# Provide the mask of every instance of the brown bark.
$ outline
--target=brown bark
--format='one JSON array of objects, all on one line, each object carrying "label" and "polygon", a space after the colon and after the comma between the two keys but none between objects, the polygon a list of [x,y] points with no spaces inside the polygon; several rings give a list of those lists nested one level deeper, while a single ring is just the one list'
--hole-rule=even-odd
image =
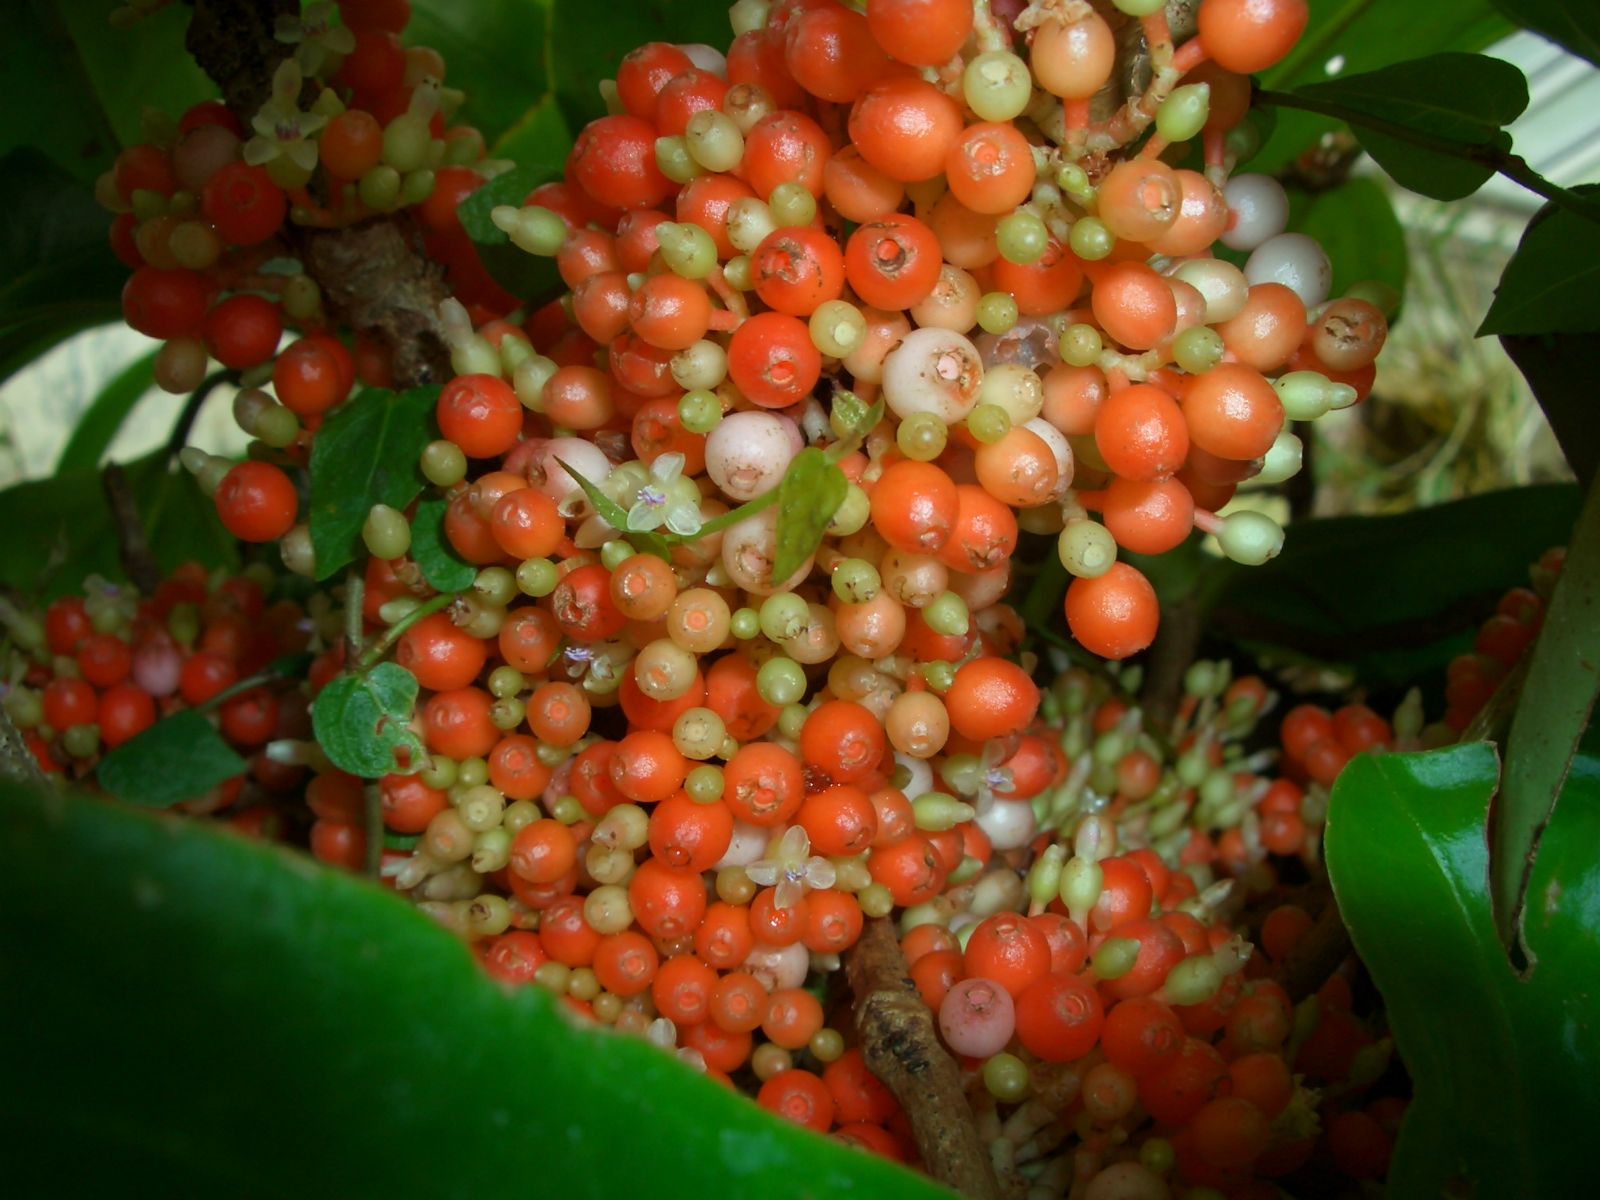
[{"label": "brown bark", "polygon": [[[289,251],[299,258],[306,273],[318,283],[331,317],[391,347],[396,385],[406,387],[445,382],[452,372],[438,312],[448,293],[441,269],[422,253],[416,229],[407,215],[397,214],[334,230],[302,229],[291,225],[284,230]],[[225,102],[246,127],[269,95],[274,71],[293,48],[274,39],[276,17],[299,12],[297,0],[193,0],[194,15],[185,41],[191,55],[222,92]]]},{"label": "brown bark", "polygon": [[938,1041],[933,1017],[909,977],[892,924],[886,917],[868,920],[859,943],[847,954],[846,971],[855,999],[856,1026],[867,1066],[893,1093],[909,1117],[928,1174],[972,1200],[1001,1200],[988,1151],[978,1133],[975,1118],[964,1092],[958,1066]]}]

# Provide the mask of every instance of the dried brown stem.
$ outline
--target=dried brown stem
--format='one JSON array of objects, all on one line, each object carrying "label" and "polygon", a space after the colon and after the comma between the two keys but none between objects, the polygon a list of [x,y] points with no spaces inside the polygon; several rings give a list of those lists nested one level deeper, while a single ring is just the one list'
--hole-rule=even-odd
[{"label": "dried brown stem", "polygon": [[1352,943],[1336,902],[1330,897],[1310,929],[1305,932],[1289,954],[1278,973],[1278,979],[1295,1003],[1315,993],[1339,967],[1353,950]]},{"label": "dried brown stem", "polygon": [[151,554],[136,499],[122,467],[112,462],[102,470],[102,484],[112,515],[118,542],[120,562],[125,572],[144,597],[153,595],[161,582],[162,572]]},{"label": "dried brown stem", "polygon": [[917,1145],[929,1174],[972,1200],[1001,1200],[987,1147],[983,1144],[955,1062],[938,1041],[932,1015],[909,978],[892,923],[886,917],[868,920],[859,943],[847,954],[846,971],[855,999],[855,1020],[867,1066],[892,1091],[910,1119]]},{"label": "dried brown stem", "polygon": [[[444,382],[450,375],[449,356],[438,314],[439,304],[449,296],[441,270],[421,253],[419,235],[407,217],[398,214],[335,230],[287,229],[289,247],[321,289],[330,313],[357,331],[377,338],[392,349],[395,380],[402,387]],[[270,93],[273,72],[292,49],[272,36],[278,15],[299,13],[298,0],[193,0],[194,15],[185,41],[192,56],[221,91],[228,106],[246,127]]]}]

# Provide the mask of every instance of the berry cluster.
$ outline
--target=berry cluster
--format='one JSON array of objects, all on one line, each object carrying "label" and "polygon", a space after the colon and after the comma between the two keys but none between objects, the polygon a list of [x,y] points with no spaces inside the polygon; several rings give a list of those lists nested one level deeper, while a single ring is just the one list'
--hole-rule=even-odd
[{"label": "berry cluster", "polygon": [[101,758],[146,731],[161,718],[190,708],[208,714],[224,739],[249,761],[249,771],[181,804],[183,811],[200,815],[227,810],[235,826],[254,832],[277,832],[281,810],[297,809],[307,772],[302,765],[275,760],[266,749],[274,740],[302,738],[310,731],[304,696],[262,673],[275,659],[303,652],[317,635],[318,624],[339,623],[326,596],[318,596],[306,607],[285,598],[268,603],[269,572],[213,576],[192,563],[171,573],[149,598],[141,599],[132,588],[91,577],[82,592],[52,600],[38,616],[4,603],[0,611],[7,636],[3,705],[43,772],[88,782]]},{"label": "berry cluster", "polygon": [[1442,721],[1453,736],[1465,730],[1494,693],[1500,682],[1516,665],[1533,642],[1542,624],[1546,604],[1564,564],[1565,548],[1557,547],[1546,552],[1529,570],[1533,586],[1509,589],[1500,599],[1493,614],[1482,623],[1470,652],[1457,656],[1449,665],[1446,678],[1446,699],[1448,707]]},{"label": "berry cluster", "polygon": [[[463,95],[443,86],[444,62],[432,49],[404,49],[398,38],[410,15],[408,0],[344,0],[336,6],[314,2],[301,15],[279,17],[275,37],[294,52],[275,70],[270,97],[246,124],[218,100],[198,103],[176,120],[147,111],[145,142],[125,149],[97,186],[97,197],[115,216],[110,231],[112,249],[133,271],[122,293],[123,315],[129,327],[164,342],[156,360],[155,380],[165,390],[188,394],[201,384],[210,361],[244,375],[248,386],[235,407],[241,425],[265,447],[295,456],[327,411],[348,398],[356,382],[379,387],[391,382],[391,347],[360,335],[349,348],[331,327],[318,283],[303,270],[281,268],[298,260],[298,238],[307,230],[344,228],[381,214],[409,214],[432,261],[442,264],[454,294],[506,306],[514,302],[491,281],[454,215],[457,203],[507,164],[486,161],[482,136],[474,128],[444,126]],[[218,506],[230,530],[246,541],[274,541],[294,523],[294,489],[277,465],[258,463],[230,486]],[[279,352],[286,327],[299,328],[303,335]]]},{"label": "berry cluster", "polygon": [[[192,109],[174,135],[127,153],[106,188],[129,265],[128,323],[163,339],[166,383],[193,387],[208,355],[253,377],[235,407],[258,452],[241,464],[185,452],[228,528],[245,541],[278,541],[292,571],[317,574],[295,480],[326,413],[391,375],[386,348],[334,335],[310,278],[260,272],[298,225],[340,225],[409,205],[457,295],[441,311],[456,375],[439,390],[421,506],[370,509],[358,614],[422,689],[411,723],[423,751],[369,786],[306,746],[315,852],[352,868],[367,857],[362,806],[375,788],[386,829],[382,876],[475,945],[497,979],[549,987],[586,1017],[646,1036],[789,1118],[897,1158],[914,1157],[903,1113],[867,1069],[829,986],[869,920],[897,916],[913,978],[966,1076],[1004,1171],[1091,1197],[1165,1196],[1173,1172],[1196,1195],[1289,1171],[1315,1148],[1314,1100],[1294,1070],[1359,1093],[1364,1029],[1331,1003],[1313,1031],[1230,924],[1245,894],[1269,890],[1275,856],[1315,857],[1324,789],[1349,753],[1391,741],[1388,725],[1366,709],[1291,713],[1282,735],[1293,780],[1273,781],[1242,743],[1271,702],[1265,685],[1201,664],[1175,728],[1156,730],[1103,678],[1067,671],[1043,691],[1016,657],[1026,632],[1006,598],[1022,533],[1056,535],[1068,629],[1094,655],[1123,660],[1151,644],[1158,616],[1151,584],[1118,553],[1161,554],[1200,528],[1246,564],[1275,555],[1283,531],[1258,513],[1217,514],[1243,479],[1283,480],[1299,468],[1299,443],[1284,427],[1363,398],[1387,327],[1373,288],[1329,301],[1329,262],[1311,239],[1288,233],[1282,188],[1231,169],[1251,147],[1248,76],[1287,54],[1307,20],[1305,0],[1201,0],[1196,34],[1176,44],[1160,3],[971,0],[739,0],[729,50],[651,42],[627,55],[557,180],[492,216],[517,247],[553,259],[567,294],[528,313],[484,278],[454,209],[492,171],[472,130],[445,131],[438,55],[399,47],[405,0],[315,5],[279,34],[299,44],[249,142],[220,105]],[[1115,31],[1137,20],[1153,66],[1148,86],[1108,113],[1097,100],[1117,68]],[[425,506],[430,560],[471,566],[471,587],[439,595],[422,560]],[[337,638],[311,668],[311,697],[351,664]],[[1287,954],[1301,927],[1290,912],[1274,921],[1269,958]],[[1317,1067],[1301,1063],[1319,1033],[1330,1045]],[[307,332],[278,354],[285,317]]]}]

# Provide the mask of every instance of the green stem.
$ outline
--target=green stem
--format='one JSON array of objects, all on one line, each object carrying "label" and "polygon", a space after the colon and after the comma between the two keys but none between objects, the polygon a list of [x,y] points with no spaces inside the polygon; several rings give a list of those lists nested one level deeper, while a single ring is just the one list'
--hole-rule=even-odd
[{"label": "green stem", "polygon": [[693,535],[668,535],[667,540],[673,544],[691,543],[701,537],[721,532],[773,505],[778,499],[779,489],[775,487],[742,505],[707,522]]},{"label": "green stem", "polygon": [[1600,205],[1586,197],[1556,184],[1534,171],[1521,156],[1486,144],[1467,142],[1431,134],[1356,110],[1336,102],[1322,100],[1300,94],[1261,89],[1255,93],[1255,99],[1263,104],[1310,112],[1342,121],[1354,127],[1368,130],[1421,149],[1478,164],[1496,172],[1582,218],[1600,223]]},{"label": "green stem", "polygon": [[353,673],[364,674],[379,662],[406,631],[426,617],[449,606],[457,598],[451,593],[445,593],[436,596],[414,609],[391,626],[354,662]]},{"label": "green stem", "polygon": [[265,670],[236,682],[210,698],[195,706],[195,712],[208,713],[215,710],[232,698],[258,687],[276,682],[281,683],[288,681],[289,677],[282,670]]},{"label": "green stem", "polygon": [[377,784],[369,783],[364,787],[364,822],[366,839],[364,861],[364,870],[368,877],[375,880],[379,879],[382,858],[384,829],[381,792]]},{"label": "green stem", "polygon": [[353,662],[361,652],[364,630],[364,574],[360,567],[352,565],[347,572],[344,594],[344,632],[346,661]]}]

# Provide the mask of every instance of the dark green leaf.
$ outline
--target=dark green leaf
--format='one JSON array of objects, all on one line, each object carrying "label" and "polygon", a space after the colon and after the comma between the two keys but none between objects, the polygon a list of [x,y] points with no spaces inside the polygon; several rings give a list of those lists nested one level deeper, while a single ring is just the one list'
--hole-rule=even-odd
[{"label": "dark green leaf", "polygon": [[606,113],[598,88],[600,80],[614,78],[623,55],[645,42],[662,41],[676,44],[702,42],[725,49],[731,39],[727,7],[720,3],[685,3],[681,0],[637,0],[600,9],[588,0],[552,0],[551,66],[557,97],[573,130]]},{"label": "dark green leaf", "polygon": [[138,403],[154,386],[152,372],[157,353],[152,351],[134,360],[109,382],[80,417],[56,464],[55,473],[96,467],[129,414]]},{"label": "dark green leaf", "polygon": [[1325,663],[1348,665],[1371,684],[1404,684],[1431,673],[1441,673],[1451,657],[1469,646],[1473,632],[1505,588],[1527,583],[1527,566],[1550,546],[1566,542],[1578,510],[1580,495],[1571,485],[1545,485],[1501,491],[1394,516],[1330,518],[1292,525],[1282,554],[1262,567],[1244,567],[1213,560],[1203,587],[1209,609],[1208,632],[1227,639],[1290,650]]},{"label": "dark green leaf", "polygon": [[801,451],[789,465],[779,486],[776,544],[772,573],[775,584],[786,580],[817,551],[828,525],[846,497],[848,482],[840,469],[818,448],[808,447]]},{"label": "dark green leaf", "polygon": [[1523,901],[1522,890],[1540,833],[1550,817],[1600,693],[1600,517],[1600,487],[1592,487],[1568,547],[1564,566],[1529,658],[1528,672],[1506,742],[1505,761],[1491,835],[1491,893],[1502,940],[1510,945]]},{"label": "dark green leaf", "polygon": [[563,161],[573,142],[572,132],[553,94],[548,94],[524,112],[498,138],[491,146],[491,155],[517,163],[550,163]]},{"label": "dark green leaf", "polygon": [[130,145],[143,141],[142,114],[146,107],[179,117],[193,103],[216,96],[216,90],[185,49],[185,36],[191,12],[190,5],[167,5],[149,13],[127,29],[114,29],[107,20],[112,6],[79,0],[55,4],[77,50],[82,64],[74,80],[84,79],[122,145]]},{"label": "dark green leaf", "polygon": [[55,165],[83,185],[91,185],[98,174],[109,165],[117,147],[115,135],[92,92],[75,49],[58,11],[60,5],[43,0],[25,0],[7,6],[8,35],[13,45],[28,47],[28,53],[11,55],[0,73],[0,104],[7,113],[28,115],[28,119],[7,120],[0,128],[0,156],[20,146],[30,146],[48,155]]},{"label": "dark green leaf", "polygon": [[108,236],[111,217],[97,206],[88,187],[71,178],[35,149],[17,149],[0,160],[0,204],[8,217],[0,228],[0,322],[6,326],[23,319],[34,320],[56,313],[63,327],[70,325],[77,310],[93,302],[99,312],[111,307],[128,274],[109,249]]},{"label": "dark green leaf", "polygon": [[[1551,205],[1526,230],[1496,289],[1495,299],[1478,332],[1479,337],[1494,334],[1532,335],[1554,333],[1600,333],[1600,306],[1593,301],[1600,284],[1600,224]],[[1582,194],[1600,198],[1600,185],[1579,189]]]},{"label": "dark green leaf", "polygon": [[[1342,74],[1333,79],[1296,88],[1295,95],[1343,109],[1364,149],[1402,186],[1437,199],[1459,199],[1474,192],[1494,173],[1494,166],[1462,155],[1510,147],[1503,129],[1528,106],[1527,80],[1515,66],[1485,55],[1450,52],[1414,59],[1361,74]],[[1405,132],[1457,148],[1455,152],[1429,148],[1405,137]]]},{"label": "dark green leaf", "polygon": [[1380,280],[1403,294],[1408,274],[1408,262],[1404,233],[1385,188],[1373,178],[1355,177],[1332,189],[1314,194],[1292,191],[1290,228],[1314,237],[1327,253],[1333,265],[1332,295],[1341,296],[1350,285],[1363,280]]},{"label": "dark green leaf", "polygon": [[108,793],[130,804],[162,809],[204,795],[208,790],[243,773],[248,766],[204,716],[190,708],[164,718],[102,759],[96,771],[96,779]]},{"label": "dark green leaf", "polygon": [[[1369,71],[1418,55],[1450,51],[1481,51],[1513,31],[1512,26],[1491,7],[1490,0],[1410,0],[1406,4],[1371,0],[1310,0],[1308,26],[1290,55],[1262,75],[1263,85],[1275,89],[1291,89],[1350,73]],[[1268,173],[1280,172],[1327,133],[1342,127],[1340,122],[1311,112],[1276,109],[1277,122],[1265,146],[1250,162],[1250,170]]]},{"label": "dark green leaf", "polygon": [[468,948],[392,893],[289,851],[237,838],[198,822],[174,823],[105,802],[0,785],[0,961],[6,964],[0,1016],[14,1032],[0,1061],[0,1115],[21,1152],[7,1159],[8,1189],[19,1195],[103,1194],[347,1200],[353,1196],[484,1197],[513,1193],[586,1200],[645,1195],[660,1200],[934,1199],[951,1195],[902,1168],[780,1121],[644,1042],[576,1021],[540,987],[502,988],[485,977]]},{"label": "dark green leaf", "polygon": [[1600,67],[1600,8],[1590,0],[1493,0],[1494,6],[1508,18],[1524,28],[1531,30],[1595,65]]},{"label": "dark green leaf", "polygon": [[[117,536],[97,471],[81,470],[15,485],[0,493],[0,581],[30,596],[43,587],[47,598],[78,589],[91,572],[116,580],[126,579],[119,561]],[[212,503],[184,470],[168,469],[166,454],[162,451],[127,464],[126,475],[142,516],[149,548],[161,570],[169,571],[188,560],[210,567],[236,564],[237,544],[222,528]],[[57,566],[44,578],[46,565],[54,562]]]},{"label": "dark green leaf", "polygon": [[459,111],[459,120],[478,128],[491,144],[514,124],[527,107],[527,97],[541,95],[548,89],[544,50],[548,29],[548,0],[474,0],[469,5],[452,0],[433,0],[415,3],[405,37],[409,43],[428,46],[440,52],[448,68],[447,84],[466,89],[466,102]]},{"label": "dark green leaf", "polygon": [[1593,1171],[1588,1147],[1593,1113],[1600,1111],[1600,1037],[1595,1024],[1595,980],[1600,977],[1600,951],[1593,934],[1600,921],[1600,864],[1592,850],[1600,841],[1600,763],[1584,757],[1575,764],[1534,866],[1524,931],[1534,969],[1524,978],[1515,974],[1497,938],[1485,885],[1489,865],[1483,829],[1498,772],[1493,747],[1477,742],[1427,754],[1360,756],[1344,770],[1334,790],[1325,835],[1326,858],[1339,905],[1361,957],[1383,995],[1392,1032],[1415,1086],[1389,1171],[1387,1193],[1396,1197],[1585,1195]]},{"label": "dark green leaf", "polygon": [[493,224],[490,214],[494,208],[503,205],[520,207],[530,192],[543,183],[561,176],[561,167],[535,161],[494,178],[459,204],[458,215],[463,228],[475,244],[481,262],[498,284],[520,300],[535,300],[560,290],[560,279],[552,259],[536,256],[514,245],[507,234]]},{"label": "dark green leaf", "polygon": [[118,319],[121,308],[111,296],[77,302],[29,307],[26,313],[8,320],[0,318],[0,383],[4,383],[15,372],[27,366],[69,337],[88,328]]},{"label": "dark green leaf", "polygon": [[397,394],[383,389],[367,389],[329,414],[317,435],[310,462],[310,498],[309,521],[318,579],[326,579],[352,561],[359,551],[361,529],[373,504],[382,503],[403,511],[426,485],[419,466],[420,454],[434,434],[433,414],[440,388],[421,387]]},{"label": "dark green leaf", "polygon": [[455,593],[470,587],[476,578],[477,569],[458,556],[444,535],[443,524],[449,503],[442,499],[430,499],[419,502],[411,521],[411,543],[410,554],[430,586],[440,593]]},{"label": "dark green leaf", "polygon": [[[316,740],[334,765],[348,773],[369,779],[420,765],[426,752],[417,734],[409,728],[419,687],[414,675],[393,662],[383,662],[364,674],[343,674],[324,687],[312,705],[313,732]],[[404,762],[396,753],[403,750],[407,754]]]},{"label": "dark green leaf", "polygon": [[1600,472],[1600,439],[1595,436],[1592,395],[1594,363],[1600,360],[1600,333],[1560,333],[1524,336],[1502,335],[1501,342],[1530,385],[1580,485],[1588,487]]}]

